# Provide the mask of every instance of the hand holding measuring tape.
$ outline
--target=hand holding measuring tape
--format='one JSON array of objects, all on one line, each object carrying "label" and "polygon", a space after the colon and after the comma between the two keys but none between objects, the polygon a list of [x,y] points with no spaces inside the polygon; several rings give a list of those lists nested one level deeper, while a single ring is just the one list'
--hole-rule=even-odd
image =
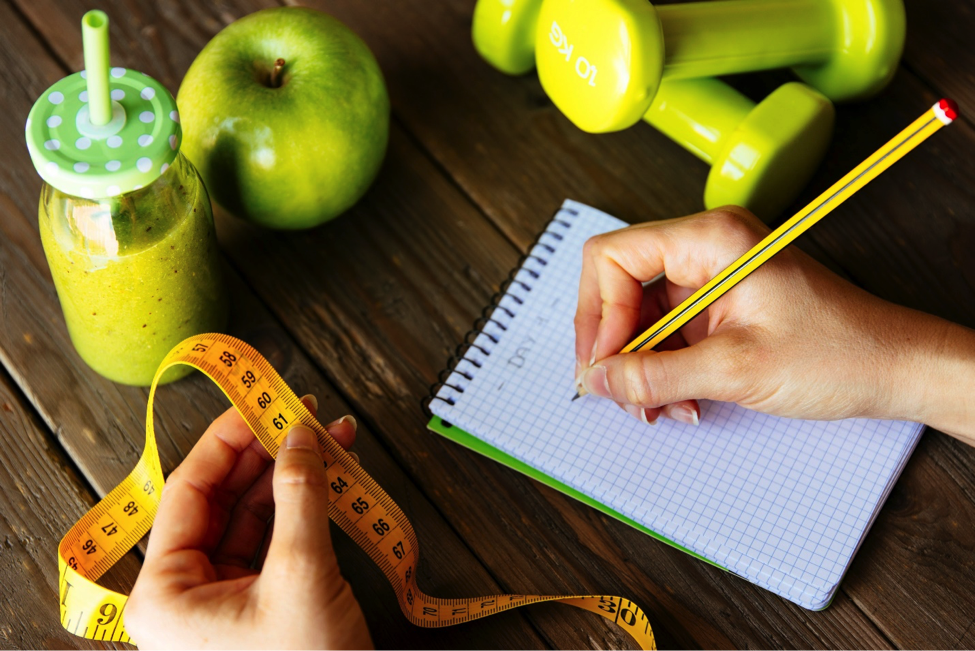
[{"label": "hand holding measuring tape", "polygon": [[[303,648],[367,648],[371,646],[365,619],[347,581],[342,577],[329,535],[328,485],[320,447],[312,430],[299,425],[292,429],[274,461],[235,410],[231,408],[211,425],[178,468],[168,478],[145,560],[125,611],[125,625],[142,647],[199,648],[211,639],[226,647]],[[355,421],[344,419],[325,426],[346,449],[355,437]],[[312,397],[301,400],[314,417],[317,408]],[[273,513],[273,538],[267,525]]]},{"label": "hand holding measuring tape", "polygon": [[[167,368],[182,363],[201,370],[223,390],[271,458],[276,458],[289,430],[299,423],[315,432],[322,450],[329,493],[328,515],[375,561],[392,585],[405,616],[414,624],[426,627],[441,627],[470,621],[529,604],[555,600],[593,612],[620,625],[645,649],[656,648],[647,616],[632,602],[621,597],[592,595],[580,596],[501,595],[460,599],[442,599],[426,595],[417,587],[415,574],[419,559],[418,541],[406,515],[315,418],[261,355],[244,342],[224,334],[205,334],[188,338],[171,351],[160,366],[150,390],[147,412],[146,448],[135,470],[67,532],[59,546],[59,588],[62,624],[72,633],[91,639],[132,642],[123,622],[127,597],[94,583],[149,531],[160,505],[160,497],[164,483],[153,430],[152,407],[158,379]],[[150,545],[146,564],[154,563],[154,554],[176,550],[172,540]],[[178,487],[174,499],[199,500],[199,496]],[[189,546],[188,557],[201,553]],[[208,566],[197,557],[197,568]],[[285,643],[278,635],[274,645]]]}]

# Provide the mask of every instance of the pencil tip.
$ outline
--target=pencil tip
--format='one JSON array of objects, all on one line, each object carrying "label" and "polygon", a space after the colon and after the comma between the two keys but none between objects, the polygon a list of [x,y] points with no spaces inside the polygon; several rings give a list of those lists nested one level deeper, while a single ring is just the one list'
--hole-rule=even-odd
[{"label": "pencil tip", "polygon": [[574,397],[570,400],[573,401],[574,401],[582,397],[579,393],[576,393]]}]

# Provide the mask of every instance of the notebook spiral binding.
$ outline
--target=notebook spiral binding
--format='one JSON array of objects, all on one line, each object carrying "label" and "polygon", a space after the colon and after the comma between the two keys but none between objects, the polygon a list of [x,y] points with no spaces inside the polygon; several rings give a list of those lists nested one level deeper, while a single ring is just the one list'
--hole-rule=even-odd
[{"label": "notebook spiral binding", "polygon": [[[532,269],[524,265],[532,258],[543,268],[547,265],[549,256],[555,253],[557,244],[564,239],[564,229],[571,228],[572,223],[562,216],[575,217],[579,214],[574,208],[562,207],[533,241],[526,254],[522,255],[481,313],[454,352],[448,359],[444,369],[438,374],[438,380],[430,386],[428,394],[421,399],[421,407],[428,418],[433,416],[430,406],[433,400],[440,400],[454,406],[455,400],[453,396],[442,397],[438,395],[445,386],[452,389],[454,393],[464,393],[464,388],[448,383],[449,379],[455,372],[468,381],[473,381],[476,370],[481,367],[481,361],[467,355],[473,348],[485,357],[489,357],[493,348],[500,342],[500,338],[507,329],[507,324],[492,317],[499,309],[509,319],[515,318],[517,306],[523,304],[523,299],[511,291],[513,287],[519,287],[527,293],[533,288],[530,282],[538,279],[544,269]],[[468,362],[472,368],[468,370],[458,370],[458,365],[463,361]],[[484,340],[479,344],[475,342],[481,335],[485,336],[491,347],[486,349]],[[514,308],[507,307],[501,303],[507,297],[513,300]],[[492,322],[499,330],[493,334],[485,329]],[[518,273],[525,270],[529,279],[518,279]],[[447,427],[451,424],[444,422]]]}]

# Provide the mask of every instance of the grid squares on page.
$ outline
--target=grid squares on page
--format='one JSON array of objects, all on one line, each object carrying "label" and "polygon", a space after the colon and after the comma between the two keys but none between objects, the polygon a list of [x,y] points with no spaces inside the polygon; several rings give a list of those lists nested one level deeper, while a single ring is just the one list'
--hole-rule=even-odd
[{"label": "grid squares on page", "polygon": [[568,201],[528,260],[535,275],[519,276],[530,289],[516,285],[510,290],[519,300],[501,299],[512,315],[493,339],[480,335],[469,355],[478,362],[464,367],[471,381],[454,372],[447,383],[463,389],[463,394],[444,386],[430,406],[434,413],[462,429],[683,546],[807,608],[820,608],[830,599],[860,542],[918,439],[921,428],[913,424],[855,420],[828,423],[773,418],[726,403],[703,403],[701,425],[693,427],[663,420],[654,428],[637,422],[608,401],[591,398],[570,402],[574,369],[574,317],[583,243],[591,236],[625,226],[623,222],[581,204]]}]

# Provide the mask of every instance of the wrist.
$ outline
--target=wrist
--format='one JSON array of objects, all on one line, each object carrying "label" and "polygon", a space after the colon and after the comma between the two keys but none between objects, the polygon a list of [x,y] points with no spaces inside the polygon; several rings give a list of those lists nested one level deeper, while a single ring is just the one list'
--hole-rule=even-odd
[{"label": "wrist", "polygon": [[913,317],[903,319],[903,333],[897,344],[900,348],[891,378],[892,386],[888,417],[921,422],[955,437],[971,445],[975,445],[975,400],[971,399],[975,387],[975,331],[933,316],[903,309]]}]

